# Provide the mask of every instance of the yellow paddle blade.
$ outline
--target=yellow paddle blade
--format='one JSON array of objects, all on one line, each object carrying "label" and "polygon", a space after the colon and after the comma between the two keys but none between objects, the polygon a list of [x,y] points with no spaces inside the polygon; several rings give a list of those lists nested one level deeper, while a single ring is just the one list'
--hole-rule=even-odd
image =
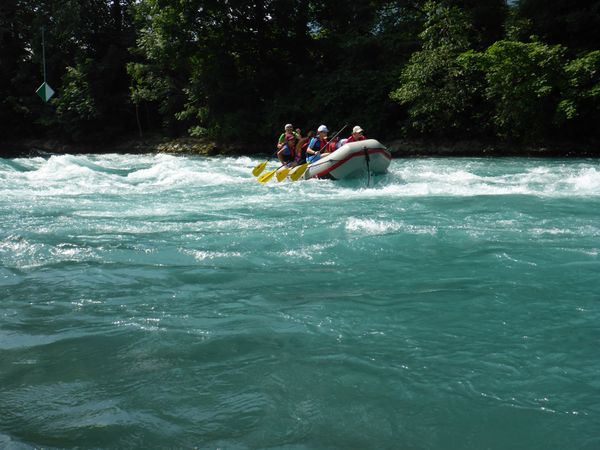
[{"label": "yellow paddle blade", "polygon": [[252,174],[257,177],[263,172],[268,162],[269,161],[266,161],[258,165],[252,170]]},{"label": "yellow paddle blade", "polygon": [[266,183],[271,180],[277,171],[277,169],[274,170],[269,172],[268,172],[265,174],[261,175],[258,179],[259,182],[263,184]]},{"label": "yellow paddle blade", "polygon": [[305,173],[308,168],[309,164],[310,163],[306,163],[296,168],[296,170],[290,175],[290,179],[293,181],[298,181]]},{"label": "yellow paddle blade", "polygon": [[290,172],[290,168],[285,168],[283,169],[277,173],[276,177],[278,181],[279,182],[280,182],[287,178],[288,173]]}]

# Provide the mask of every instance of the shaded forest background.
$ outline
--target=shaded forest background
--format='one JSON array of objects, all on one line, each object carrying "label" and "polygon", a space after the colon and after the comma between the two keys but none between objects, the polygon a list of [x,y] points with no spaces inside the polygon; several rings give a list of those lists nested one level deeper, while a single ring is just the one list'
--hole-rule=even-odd
[{"label": "shaded forest background", "polygon": [[[306,130],[325,122],[333,131],[345,124],[361,124],[369,136],[385,139],[416,137],[494,139],[506,142],[593,141],[600,139],[600,1],[482,0],[399,1],[237,0],[3,0],[0,9],[0,132],[2,139],[49,138],[78,142],[109,141],[150,132],[173,136],[197,136],[224,142],[271,143],[287,121]],[[57,94],[46,104],[34,93],[42,81],[42,26],[45,30],[47,80]]]}]

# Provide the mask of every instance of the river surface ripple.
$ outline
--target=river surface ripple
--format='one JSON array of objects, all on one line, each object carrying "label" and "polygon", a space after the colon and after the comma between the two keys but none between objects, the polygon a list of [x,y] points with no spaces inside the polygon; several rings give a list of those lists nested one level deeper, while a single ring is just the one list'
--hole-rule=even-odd
[{"label": "river surface ripple", "polygon": [[262,160],[245,157],[211,158],[112,154],[106,155],[55,155],[45,158],[0,159],[0,447],[5,449],[120,448],[285,449],[600,449],[600,258],[600,161],[583,159],[394,159],[388,174],[368,180],[257,183],[250,170]]}]

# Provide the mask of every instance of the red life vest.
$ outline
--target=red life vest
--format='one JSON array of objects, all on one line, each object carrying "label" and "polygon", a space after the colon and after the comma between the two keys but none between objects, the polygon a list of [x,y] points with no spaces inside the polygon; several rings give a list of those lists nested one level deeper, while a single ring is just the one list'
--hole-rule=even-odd
[{"label": "red life vest", "polygon": [[366,139],[367,138],[363,135],[360,136],[360,138],[356,139],[355,140],[353,135],[352,135],[347,139],[346,143],[361,141]]},{"label": "red life vest", "polygon": [[[295,152],[295,160],[298,164],[302,164],[306,162],[307,150],[310,143],[314,137],[305,137],[298,141],[303,143],[301,145],[297,152]],[[304,140],[304,142],[301,141]]]},{"label": "red life vest", "polygon": [[[278,148],[281,148],[286,145],[291,152],[292,156],[293,155],[298,141],[295,134],[293,132],[289,135],[286,131],[280,138],[280,140],[278,144]],[[283,142],[282,140],[283,137]]]},{"label": "red life vest", "polygon": [[332,153],[337,149],[337,144],[339,140],[337,137],[330,142],[329,142],[328,146],[328,150],[331,154]]},{"label": "red life vest", "polygon": [[289,135],[287,133],[285,136],[285,140],[289,148],[293,152],[297,143],[297,141],[296,137],[293,133]]},{"label": "red life vest", "polygon": [[295,159],[298,163],[302,163],[305,162],[306,158],[306,151],[310,142],[311,138],[306,138],[306,140],[301,146],[298,152],[295,152]]}]

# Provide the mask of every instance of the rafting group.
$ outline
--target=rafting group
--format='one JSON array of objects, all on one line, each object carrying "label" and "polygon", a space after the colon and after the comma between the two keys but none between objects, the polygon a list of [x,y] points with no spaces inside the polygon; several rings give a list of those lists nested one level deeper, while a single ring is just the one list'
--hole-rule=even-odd
[{"label": "rafting group", "polygon": [[338,149],[348,143],[361,141],[365,140],[364,131],[360,126],[355,126],[349,138],[341,139],[337,136],[347,127],[345,126],[340,130],[329,140],[329,131],[326,125],[318,126],[316,133],[312,130],[304,137],[300,129],[294,129],[292,124],[286,124],[277,142],[277,149],[273,156],[276,156],[281,164],[279,168],[260,176],[268,161],[261,164],[253,170],[253,174],[258,177],[259,182],[266,183],[276,175],[279,182],[288,177],[294,182],[304,176],[308,166],[330,155]]},{"label": "rafting group", "polygon": [[306,137],[302,137],[300,129],[293,130],[293,124],[286,124],[283,132],[280,136],[277,143],[277,156],[281,163],[291,168],[302,164],[315,162],[321,158],[332,153],[346,143],[365,140],[364,131],[359,125],[354,127],[352,133],[348,138],[339,140],[338,136],[345,127],[343,128],[330,140],[328,138],[329,131],[326,125],[319,125],[316,135],[311,130]]}]

